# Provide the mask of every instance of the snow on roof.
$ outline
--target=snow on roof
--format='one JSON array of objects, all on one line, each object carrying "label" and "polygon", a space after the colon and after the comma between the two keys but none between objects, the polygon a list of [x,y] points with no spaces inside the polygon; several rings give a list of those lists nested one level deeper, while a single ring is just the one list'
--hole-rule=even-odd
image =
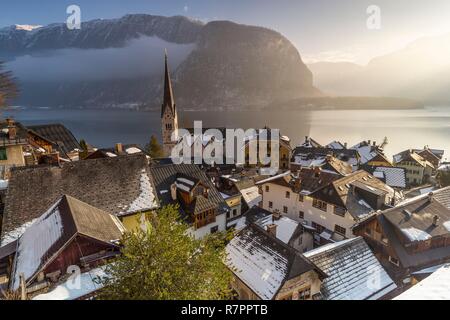
[{"label": "snow on roof", "polygon": [[79,298],[90,294],[102,288],[103,287],[100,283],[96,283],[95,279],[106,277],[107,275],[105,272],[106,266],[102,266],[104,267],[97,268],[81,274],[74,279],[70,278],[65,282],[56,286],[53,290],[47,293],[36,296],[31,300],[74,300]]},{"label": "snow on roof", "polygon": [[450,164],[441,164],[443,165],[439,166],[438,171],[450,171]]},{"label": "snow on roof", "polygon": [[446,228],[450,233],[450,221],[447,221],[443,223],[444,228]]},{"label": "snow on roof", "polygon": [[[386,184],[392,187],[398,187],[402,188],[406,187],[406,182],[405,171],[403,168],[387,167],[377,167],[374,172],[373,175],[378,178],[385,178],[386,180]],[[380,176],[377,176],[382,174],[384,176],[378,177]]]},{"label": "snow on roof", "polygon": [[247,228],[230,241],[226,248],[227,257],[225,262],[228,266],[236,275],[242,281],[263,300],[271,300],[276,294],[288,272],[288,260],[278,252],[271,247],[264,244],[264,238],[255,233],[252,228]]},{"label": "snow on roof", "polygon": [[291,173],[290,171],[286,171],[286,172],[268,178],[257,182],[256,184],[259,185],[261,185],[286,176],[290,175]]},{"label": "snow on roof", "polygon": [[0,190],[2,190],[7,189],[9,181],[7,180],[1,180],[0,178]]},{"label": "snow on roof", "polygon": [[[13,289],[15,290],[19,287],[20,281],[19,277],[22,272],[26,280],[33,276],[38,270],[42,262],[43,257],[56,242],[60,239],[63,234],[63,228],[61,216],[57,206],[60,202],[56,202],[48,211],[35,221],[32,225],[28,227],[20,238],[18,244],[13,275]],[[35,243],[36,239],[39,239],[39,243]]]},{"label": "snow on roof", "polygon": [[1,246],[4,246],[16,240],[25,232],[27,228],[31,226],[37,219],[34,219],[30,221],[11,231],[5,234],[1,242]]},{"label": "snow on roof", "polygon": [[157,199],[148,175],[145,169],[142,169],[141,173],[140,182],[140,193],[138,197],[129,205],[127,211],[120,214],[138,212],[138,211],[150,208],[155,208],[158,206]]},{"label": "snow on roof", "polygon": [[385,176],[384,172],[380,171],[375,171],[373,174],[376,178],[383,179],[385,178]]},{"label": "snow on roof", "polygon": [[428,277],[404,292],[395,298],[393,300],[450,300],[450,264],[446,264],[433,273]]},{"label": "snow on roof", "polygon": [[300,223],[287,217],[281,217],[280,219],[276,220],[273,219],[273,216],[270,215],[259,220],[254,223],[260,226],[266,230],[266,226],[273,224],[277,225],[276,236],[277,238],[287,244],[288,244],[299,224]]},{"label": "snow on roof", "polygon": [[262,200],[262,196],[259,192],[259,188],[256,186],[254,186],[249,188],[243,189],[240,192],[242,195],[249,208],[259,204]]},{"label": "snow on roof", "polygon": [[338,141],[334,141],[325,146],[328,148],[335,149],[344,149],[344,146]]},{"label": "snow on roof", "polygon": [[321,291],[325,300],[372,300],[380,298],[396,288],[396,285],[383,268],[363,239],[360,237],[326,245],[305,253],[304,256],[308,258],[329,276],[322,281]]},{"label": "snow on roof", "polygon": [[106,155],[109,157],[117,157],[117,155],[111,152],[106,152]]},{"label": "snow on roof", "polygon": [[133,154],[140,153],[143,151],[140,149],[135,147],[131,147],[129,148],[128,148],[125,150],[127,154]]},{"label": "snow on roof", "polygon": [[431,239],[431,235],[428,233],[419,229],[413,228],[415,227],[411,227],[409,228],[403,228],[400,230],[404,233],[403,234],[407,236],[410,241],[424,241],[430,239]]}]

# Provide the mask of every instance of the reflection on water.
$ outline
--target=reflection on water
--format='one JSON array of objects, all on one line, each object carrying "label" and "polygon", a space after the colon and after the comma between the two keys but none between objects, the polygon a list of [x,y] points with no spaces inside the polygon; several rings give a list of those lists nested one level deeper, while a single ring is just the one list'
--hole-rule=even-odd
[{"label": "reflection on water", "polygon": [[[389,142],[386,151],[388,155],[410,148],[418,148],[428,145],[433,148],[441,148],[450,153],[450,107],[430,107],[425,109],[411,110],[340,110],[300,111],[246,112],[186,112],[180,114],[180,123],[182,127],[192,127],[193,120],[202,120],[204,127],[252,128],[262,128],[268,126],[281,129],[281,133],[290,137],[295,146],[309,135],[324,145],[336,139],[347,143],[351,146],[364,139],[380,141],[387,135]],[[160,136],[160,112],[136,112],[116,110],[111,111],[93,110],[18,110],[5,112],[5,116],[12,116],[18,121],[28,124],[61,123],[73,131],[77,138],[83,138],[93,145],[100,147],[110,147],[117,142],[146,144],[152,134]]]}]

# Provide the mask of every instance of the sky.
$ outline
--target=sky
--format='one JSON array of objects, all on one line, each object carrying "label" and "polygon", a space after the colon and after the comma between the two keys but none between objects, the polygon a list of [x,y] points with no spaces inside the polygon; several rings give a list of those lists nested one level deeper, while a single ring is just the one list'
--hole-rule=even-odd
[{"label": "sky", "polygon": [[[271,0],[98,0],[1,0],[0,9],[0,27],[18,24],[37,25],[44,25],[55,22],[63,22],[67,19],[66,8],[70,5],[75,4],[81,7],[82,20],[117,18],[129,13],[144,13],[167,16],[182,15],[208,22],[214,20],[229,20],[244,24],[255,25],[271,28],[283,34],[297,47],[304,61],[311,63],[318,61],[348,61],[360,64],[365,64],[375,57],[399,50],[420,37],[450,33],[450,0]],[[370,5],[376,5],[379,9],[379,28],[370,30],[367,26],[367,20],[372,16],[366,12]]]}]

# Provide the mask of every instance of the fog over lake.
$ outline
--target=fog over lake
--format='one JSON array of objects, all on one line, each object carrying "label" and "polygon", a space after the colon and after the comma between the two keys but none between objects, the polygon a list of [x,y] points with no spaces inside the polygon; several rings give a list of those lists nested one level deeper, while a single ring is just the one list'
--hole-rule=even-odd
[{"label": "fog over lake", "polygon": [[[388,137],[389,143],[385,150],[388,156],[410,148],[421,148],[426,145],[446,151],[444,158],[448,158],[450,150],[450,106],[444,107],[427,107],[423,109],[401,110],[329,110],[307,111],[253,112],[180,112],[180,127],[193,127],[193,120],[202,120],[205,127],[251,128],[262,128],[267,125],[273,128],[279,128],[282,134],[291,137],[293,147],[303,141],[305,136],[310,136],[323,145],[335,140],[346,142],[351,146],[363,140],[382,141],[384,137]],[[129,143],[136,143],[144,146],[149,140],[150,136],[154,134],[160,137],[160,112],[143,112],[120,110],[62,110],[40,109],[20,109],[4,111],[2,116],[13,116],[16,120],[28,125],[51,123],[62,123],[70,129],[78,139],[84,139],[96,147],[112,147],[116,142]]]}]

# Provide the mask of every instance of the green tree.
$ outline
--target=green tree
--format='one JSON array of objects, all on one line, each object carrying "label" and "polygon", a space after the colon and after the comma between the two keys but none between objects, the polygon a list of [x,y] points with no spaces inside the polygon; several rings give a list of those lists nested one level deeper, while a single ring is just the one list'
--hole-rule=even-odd
[{"label": "green tree", "polygon": [[7,71],[4,71],[4,63],[0,61],[0,107],[3,107],[9,99],[16,97],[18,93],[18,90],[11,72]]},{"label": "green tree", "polygon": [[164,157],[164,154],[162,146],[160,145],[156,136],[152,135],[150,141],[150,143],[146,146],[146,150],[147,152],[150,156],[151,157],[155,159]]},{"label": "green tree", "polygon": [[201,240],[197,240],[188,234],[189,225],[179,220],[178,208],[172,206],[167,206],[152,214],[148,214],[147,231],[139,230],[132,233],[128,233],[124,236],[122,254],[109,265],[106,269],[107,276],[96,280],[105,285],[98,297],[99,299],[116,300],[206,300],[231,299],[230,285],[231,273],[223,263],[225,255],[225,242],[222,234],[212,235]]}]

